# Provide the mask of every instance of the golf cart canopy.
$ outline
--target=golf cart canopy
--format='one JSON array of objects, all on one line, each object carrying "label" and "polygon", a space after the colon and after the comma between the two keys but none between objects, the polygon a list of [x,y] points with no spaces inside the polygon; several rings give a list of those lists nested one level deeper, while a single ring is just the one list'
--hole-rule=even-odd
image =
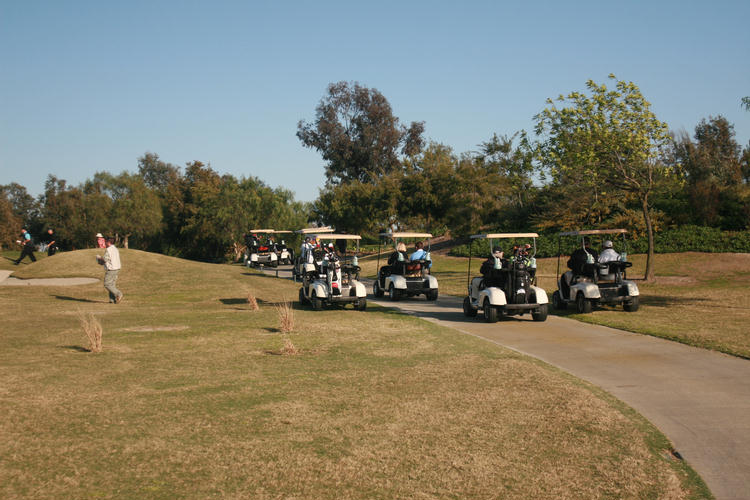
[{"label": "golf cart canopy", "polygon": [[273,229],[251,229],[250,232],[253,233],[259,233],[270,234],[275,232],[275,230]]},{"label": "golf cart canopy", "polygon": [[290,234],[294,232],[290,230],[289,230],[275,230],[274,233],[277,234]]},{"label": "golf cart canopy", "polygon": [[540,236],[536,233],[493,233],[491,234],[477,234],[470,237],[472,239],[499,239],[522,238],[536,238]]},{"label": "golf cart canopy", "polygon": [[380,233],[379,236],[383,237],[387,237],[395,239],[400,238],[431,238],[434,236],[429,233],[407,232],[390,232],[388,233]]},{"label": "golf cart canopy", "polygon": [[338,234],[330,233],[328,234],[324,234],[320,235],[320,240],[361,240],[361,236],[357,235],[347,234]]},{"label": "golf cart canopy", "polygon": [[559,236],[570,236],[587,235],[610,234],[623,234],[628,232],[624,229],[598,229],[596,230],[587,230],[575,231],[563,232],[559,233]]},{"label": "golf cart canopy", "polygon": [[300,234],[314,234],[333,233],[334,229],[329,226],[324,227],[312,228],[305,228],[298,230],[294,231],[295,233]]}]

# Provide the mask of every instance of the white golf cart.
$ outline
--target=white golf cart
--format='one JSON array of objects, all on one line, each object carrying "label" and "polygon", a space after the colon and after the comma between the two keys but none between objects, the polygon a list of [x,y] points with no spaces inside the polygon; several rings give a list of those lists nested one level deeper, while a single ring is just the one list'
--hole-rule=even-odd
[{"label": "white golf cart", "polygon": [[[362,311],[366,310],[366,288],[359,280],[360,269],[357,258],[360,236],[347,234],[320,234],[321,246],[307,253],[307,259],[303,264],[302,286],[299,292],[299,300],[301,304],[311,303],[313,310],[320,310],[326,305],[344,305],[351,302],[355,309]],[[356,249],[351,254],[345,250],[342,255],[326,250],[328,242],[342,241],[357,241]]]},{"label": "white golf cart", "polygon": [[[284,239],[279,239],[281,240],[275,242],[275,252],[277,256],[277,259],[280,264],[293,264],[294,260],[294,253],[293,249],[288,247]],[[283,238],[283,234],[292,234],[294,231],[284,230],[275,230],[273,234],[278,235],[279,238]]]},{"label": "white golf cart", "polygon": [[492,323],[497,322],[500,317],[531,313],[533,321],[545,321],[548,313],[548,296],[542,288],[536,286],[536,243],[537,233],[495,233],[471,235],[471,241],[482,239],[489,242],[490,253],[492,252],[494,240],[511,239],[532,239],[532,245],[522,246],[516,251],[502,258],[497,257],[484,263],[482,267],[483,276],[471,278],[471,263],[472,245],[470,245],[469,270],[467,277],[468,296],[464,298],[463,307],[464,315],[468,317],[476,317],[480,309],[486,321]]},{"label": "white golf cart", "polygon": [[315,243],[311,242],[317,242],[320,235],[333,233],[334,229],[329,226],[324,227],[304,228],[293,232],[302,236],[302,244],[299,253],[294,261],[294,265],[292,271],[292,277],[294,282],[301,281],[305,272],[305,264],[310,262],[308,253],[314,249]]},{"label": "white golf cart", "polygon": [[[246,255],[246,265],[249,267],[259,267],[262,265],[273,267],[278,267],[278,257],[274,249],[275,243],[271,242],[272,235],[276,232],[272,229],[253,229],[249,231],[252,235],[251,244],[247,246]],[[263,243],[263,235],[266,235],[266,241]]]},{"label": "white golf cart", "polygon": [[[622,304],[625,311],[633,312],[639,309],[639,290],[635,282],[627,280],[626,269],[633,265],[627,261],[627,246],[625,237],[626,229],[607,229],[603,230],[592,230],[572,231],[559,233],[559,243],[557,277],[558,290],[553,293],[552,300],[554,309],[565,309],[568,304],[575,304],[578,313],[589,313],[594,306],[602,304]],[[584,242],[592,235],[622,235],[622,248],[618,260],[610,260],[603,263],[598,262],[596,253],[587,248]],[[568,262],[568,266],[572,269],[561,273],[562,242],[564,237],[576,237],[578,241],[577,248]]]},{"label": "white golf cart", "polygon": [[380,267],[380,246],[378,250],[377,275],[373,287],[374,297],[381,298],[387,292],[391,301],[396,301],[405,296],[411,297],[424,294],[427,300],[434,301],[438,299],[438,280],[428,272],[432,263],[430,255],[430,233],[401,232],[381,233],[381,247],[383,242],[392,239],[394,247],[405,240],[427,240],[427,248],[424,253],[424,257],[420,259],[410,260],[408,256],[402,253],[398,254],[399,259]]}]

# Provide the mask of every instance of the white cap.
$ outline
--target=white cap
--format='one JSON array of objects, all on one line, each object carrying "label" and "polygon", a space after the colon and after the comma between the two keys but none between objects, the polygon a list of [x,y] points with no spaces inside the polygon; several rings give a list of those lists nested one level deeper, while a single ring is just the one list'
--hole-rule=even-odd
[{"label": "white cap", "polygon": [[104,236],[100,233],[97,233],[96,236],[98,238],[102,237]]}]

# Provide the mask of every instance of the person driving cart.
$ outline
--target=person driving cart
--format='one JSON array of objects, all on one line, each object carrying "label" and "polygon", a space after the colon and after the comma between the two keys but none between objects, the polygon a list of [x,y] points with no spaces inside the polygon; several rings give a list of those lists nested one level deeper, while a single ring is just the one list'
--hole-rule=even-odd
[{"label": "person driving cart", "polygon": [[484,287],[499,287],[503,288],[507,279],[506,273],[501,271],[504,269],[508,270],[508,261],[504,257],[504,253],[501,248],[496,246],[492,250],[491,254],[486,261],[483,262],[480,268],[480,272],[484,279]]},{"label": "person driving cart", "polygon": [[590,248],[590,239],[587,237],[583,237],[583,246],[575,250],[571,255],[567,263],[568,268],[572,270],[575,275],[580,275],[593,277],[594,270],[592,264],[598,260],[598,253],[594,250]]}]

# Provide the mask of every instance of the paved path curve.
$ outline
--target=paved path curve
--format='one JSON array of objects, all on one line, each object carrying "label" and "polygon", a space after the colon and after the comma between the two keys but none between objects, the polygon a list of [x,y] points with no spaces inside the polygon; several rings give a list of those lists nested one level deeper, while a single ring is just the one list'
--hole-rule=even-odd
[{"label": "paved path curve", "polygon": [[93,278],[86,278],[82,277],[78,278],[46,278],[22,279],[11,277],[12,271],[0,270],[0,286],[65,286],[89,284],[99,282],[100,280]]},{"label": "paved path curve", "polygon": [[[543,323],[532,322],[530,317],[508,319],[491,325],[462,315],[462,298],[442,296],[434,303],[426,302],[423,297],[393,302],[368,296],[369,301],[398,309],[436,323],[488,340],[542,360],[602,388],[640,412],[671,440],[677,450],[702,477],[718,500],[750,500],[750,361],[657,338],[551,316]],[[279,271],[279,277],[291,276],[287,271]]]}]

